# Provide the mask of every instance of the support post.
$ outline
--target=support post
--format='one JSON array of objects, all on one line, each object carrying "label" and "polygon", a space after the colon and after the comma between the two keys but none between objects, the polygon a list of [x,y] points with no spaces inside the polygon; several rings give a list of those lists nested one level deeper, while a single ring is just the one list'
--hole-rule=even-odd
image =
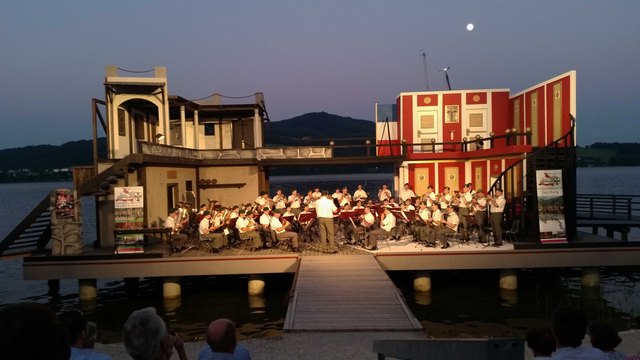
[{"label": "support post", "polygon": [[600,268],[595,267],[582,268],[582,276],[581,283],[583,287],[596,288],[600,286]]},{"label": "support post", "polygon": [[96,279],[79,279],[79,295],[80,301],[92,301],[97,299],[97,283]]},{"label": "support post", "polygon": [[164,277],[163,280],[163,299],[170,299],[177,298],[181,296],[181,292],[180,277]]},{"label": "support post", "polygon": [[249,275],[248,286],[248,294],[253,296],[254,295],[262,295],[264,292],[265,284],[264,277],[261,275]]},{"label": "support post", "polygon": [[48,294],[52,296],[57,295],[59,294],[60,286],[60,280],[58,279],[51,279],[49,280],[48,281]]},{"label": "support post", "polygon": [[414,292],[427,292],[431,291],[431,276],[429,271],[416,271],[414,274]]},{"label": "support post", "polygon": [[502,269],[500,271],[499,288],[505,290],[516,290],[518,285],[517,276],[517,269]]}]

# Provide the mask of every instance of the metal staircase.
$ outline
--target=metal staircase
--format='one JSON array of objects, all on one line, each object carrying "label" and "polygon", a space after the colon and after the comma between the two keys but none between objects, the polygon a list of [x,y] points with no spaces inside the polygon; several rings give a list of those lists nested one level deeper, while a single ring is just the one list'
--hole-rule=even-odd
[{"label": "metal staircase", "polygon": [[35,253],[47,252],[46,246],[50,240],[51,236],[51,222],[50,199],[48,194],[42,200],[7,236],[0,244],[0,257],[19,256]]}]

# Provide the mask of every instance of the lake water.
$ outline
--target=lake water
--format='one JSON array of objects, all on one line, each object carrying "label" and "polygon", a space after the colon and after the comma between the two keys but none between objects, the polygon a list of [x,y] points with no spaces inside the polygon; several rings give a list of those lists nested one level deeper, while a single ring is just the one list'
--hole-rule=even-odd
[{"label": "lake water", "polygon": [[[402,291],[412,310],[434,337],[502,336],[521,335],[528,327],[546,322],[554,308],[562,304],[572,304],[585,308],[591,317],[611,322],[620,330],[640,327],[640,268],[603,268],[601,289],[587,290],[580,288],[580,269],[522,270],[519,274],[519,289],[514,292],[502,292],[497,289],[498,273],[494,270],[437,272],[432,275],[433,291],[427,296],[413,294],[412,274],[407,272],[390,272],[391,278]],[[161,283],[156,279],[142,279],[135,290],[128,288],[121,279],[103,279],[98,281],[99,299],[93,303],[79,303],[76,280],[62,280],[59,295],[50,296],[46,281],[22,281],[22,259],[0,261],[0,305],[22,301],[36,301],[50,304],[56,312],[81,307],[90,319],[99,323],[99,342],[119,342],[121,326],[130,312],[145,306],[155,306],[171,326],[189,339],[201,338],[208,322],[213,318],[228,317],[235,320],[242,335],[246,337],[280,334],[286,312],[286,297],[294,277],[289,274],[268,276],[266,291],[264,297],[249,297],[246,293],[246,278],[237,276],[199,277],[183,278],[183,298],[175,301],[163,301]],[[20,184],[0,184],[0,199],[5,206],[0,209],[0,239],[4,238],[44,196],[54,189],[72,186],[64,183],[24,183]],[[578,169],[577,193],[613,194],[626,195],[640,193],[640,167],[620,167],[616,168],[588,168]],[[370,193],[384,183],[391,183],[391,174],[271,178],[272,189],[281,188],[285,191],[295,186],[302,192],[317,184],[330,190],[346,185],[352,191],[361,182]],[[83,202],[86,244],[90,244],[95,237],[93,198],[84,198]],[[633,229],[631,239],[640,240],[638,231]]]}]

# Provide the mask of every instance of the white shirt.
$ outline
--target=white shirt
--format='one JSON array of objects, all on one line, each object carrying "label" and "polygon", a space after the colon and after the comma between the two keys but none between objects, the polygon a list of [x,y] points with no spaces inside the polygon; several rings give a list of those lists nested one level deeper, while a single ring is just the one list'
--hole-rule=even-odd
[{"label": "white shirt", "polygon": [[385,216],[382,222],[382,229],[383,229],[390,232],[396,225],[396,217],[391,213],[389,213],[389,214]]},{"label": "white shirt", "polygon": [[239,231],[241,234],[247,232],[242,230],[243,229],[249,226],[250,222],[248,218],[246,218],[238,217],[238,219],[236,221],[236,227]]},{"label": "white shirt", "polygon": [[486,206],[487,202],[485,197],[477,199],[476,205],[474,207],[474,211],[477,212],[483,212],[486,210]]},{"label": "white shirt", "polygon": [[271,215],[270,217],[267,213],[263,213],[260,217],[259,221],[261,225],[268,226],[269,226],[271,219]]},{"label": "white shirt", "polygon": [[413,190],[409,189],[404,189],[400,190],[400,199],[403,201],[407,201],[405,200],[410,199],[416,196]]},{"label": "white shirt", "polygon": [[425,221],[429,220],[429,219],[431,216],[431,212],[427,209],[426,208],[424,209],[419,210],[419,214],[417,215],[421,216],[419,217]]},{"label": "white shirt", "polygon": [[366,227],[368,227],[372,225],[375,221],[375,217],[374,217],[373,213],[366,213],[364,214],[363,215],[363,219],[366,224],[363,223],[362,225]]},{"label": "white shirt", "polygon": [[437,210],[431,213],[433,222],[437,224],[438,223],[442,220],[442,212],[439,210]]},{"label": "white shirt", "polygon": [[170,228],[175,231],[176,224],[175,219],[173,216],[168,216],[165,221],[164,226],[166,228]]},{"label": "white shirt", "polygon": [[367,196],[366,192],[362,189],[359,189],[355,191],[353,196],[354,200],[358,201],[359,200],[366,199],[367,197]]},{"label": "white shirt", "polygon": [[210,223],[209,218],[208,220],[205,216],[200,222],[199,227],[199,233],[202,235],[207,234],[209,233]]},{"label": "white shirt", "polygon": [[334,218],[334,213],[337,209],[333,201],[325,197],[322,197],[316,201],[315,206],[318,219],[319,218]]},{"label": "white shirt", "polygon": [[300,203],[300,199],[298,195],[290,195],[288,198],[291,208],[300,208],[301,204]]},{"label": "white shirt", "polygon": [[504,206],[505,208],[506,201],[502,195],[494,199],[495,203],[499,206],[495,206],[490,201],[490,212],[493,213],[502,213],[504,210]]},{"label": "white shirt", "polygon": [[441,196],[440,208],[445,208],[449,205],[450,205],[452,199],[452,195],[449,193],[445,194],[447,195]]},{"label": "white shirt", "polygon": [[381,189],[378,194],[380,202],[381,201],[387,200],[391,199],[392,195],[391,191],[388,189]]},{"label": "white shirt", "polygon": [[584,346],[580,346],[575,348],[569,347],[565,347],[557,349],[552,355],[551,359],[574,360],[574,359],[587,360],[604,360],[608,359],[605,353],[596,348]]},{"label": "white shirt", "polygon": [[282,224],[278,218],[274,216],[274,217],[271,218],[270,226],[272,230],[273,230],[277,233],[283,233],[287,230],[283,229],[279,230],[278,229],[282,228]]},{"label": "white shirt", "polygon": [[449,214],[447,218],[447,222],[452,225],[454,226],[452,227],[448,225],[447,226],[452,229],[456,232],[458,231],[459,219],[458,215],[454,212],[450,214]]},{"label": "white shirt", "polygon": [[460,208],[466,208],[470,207],[466,204],[468,204],[470,205],[471,202],[473,197],[471,193],[472,192],[466,192],[462,194],[461,197],[459,205]]}]

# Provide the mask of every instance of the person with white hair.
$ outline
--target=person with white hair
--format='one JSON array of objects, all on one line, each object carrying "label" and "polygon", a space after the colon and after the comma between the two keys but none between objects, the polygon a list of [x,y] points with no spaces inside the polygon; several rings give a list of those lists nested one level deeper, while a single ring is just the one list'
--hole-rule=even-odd
[{"label": "person with white hair", "polygon": [[133,312],[126,321],[123,327],[123,343],[128,354],[135,360],[162,360],[171,359],[174,347],[180,360],[188,360],[182,339],[176,334],[172,334],[168,332],[165,322],[157,313],[154,307],[148,307]]}]

